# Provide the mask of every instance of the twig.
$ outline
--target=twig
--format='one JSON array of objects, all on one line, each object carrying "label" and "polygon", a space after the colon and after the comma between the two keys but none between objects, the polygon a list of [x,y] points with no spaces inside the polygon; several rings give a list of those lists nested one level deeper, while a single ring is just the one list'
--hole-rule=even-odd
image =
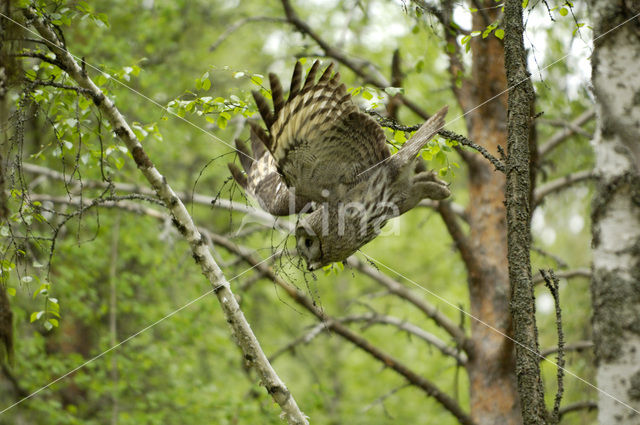
[{"label": "twig", "polygon": [[394,326],[432,345],[445,355],[452,357],[461,365],[465,365],[468,359],[465,353],[461,353],[455,348],[450,347],[443,341],[434,335],[413,324],[399,318],[391,316],[378,314],[373,312],[359,315],[351,315],[335,319],[345,324],[363,322],[367,325],[378,324],[382,324]]},{"label": "twig", "polygon": [[[591,273],[590,269],[580,268],[581,269],[568,270],[564,271],[560,271],[556,273],[556,277],[560,279],[562,278],[567,279],[576,277],[591,278]],[[539,273],[534,276],[533,281],[534,285],[536,285],[544,282],[544,278]]]},{"label": "twig", "polygon": [[407,384],[394,388],[383,395],[379,397],[371,403],[365,406],[362,410],[362,412],[366,412],[373,408],[375,406],[379,404],[384,406],[384,401],[398,392],[408,387],[409,385],[410,384]]},{"label": "twig", "polygon": [[564,390],[564,381],[563,383],[565,361],[564,340],[560,302],[559,295],[559,281],[552,269],[547,272],[541,269],[540,272],[545,281],[545,284],[553,296],[555,305],[556,323],[558,337],[557,356],[557,390],[554,402],[554,406],[551,415],[551,419],[552,423],[559,424],[560,416],[559,410]]},{"label": "twig", "polygon": [[447,201],[439,201],[438,210],[452,239],[466,266],[469,276],[477,276],[482,274],[482,268],[478,261],[477,255],[474,252],[468,237],[464,233],[458,222],[454,213],[450,205]]},{"label": "twig", "polygon": [[548,125],[565,129],[568,129],[572,131],[576,134],[580,135],[588,139],[592,138],[593,134],[585,130],[581,126],[576,125],[572,122],[568,122],[564,120],[558,119],[536,119],[537,122],[543,125]]},{"label": "twig", "polygon": [[263,385],[281,408],[284,416],[288,423],[297,425],[308,424],[308,420],[298,407],[293,397],[283,382],[275,372],[268,361],[240,308],[227,280],[212,255],[211,249],[207,245],[184,205],[163,176],[154,165],[134,133],[116,106],[95,84],[76,60],[66,49],[63,42],[58,36],[49,23],[40,18],[33,7],[22,9],[25,16],[48,43],[50,49],[56,56],[61,68],[81,87],[91,92],[88,96],[109,121],[115,133],[127,147],[139,169],[170,211],[174,224],[190,245],[194,259],[201,267],[203,273],[210,282],[219,301],[227,321],[233,330],[235,340],[244,352],[245,359],[249,360],[260,376]]},{"label": "twig", "polygon": [[565,414],[582,410],[586,410],[590,411],[598,408],[597,402],[589,400],[583,401],[574,403],[567,405],[559,410],[559,417],[562,418]]},{"label": "twig", "polygon": [[[594,347],[593,341],[584,340],[586,341],[580,341],[570,344],[564,345],[564,352],[575,351],[579,352],[590,349]],[[545,350],[541,351],[541,356],[546,357],[550,355],[558,352],[559,347],[555,346],[557,347],[552,347]]]},{"label": "twig", "polygon": [[557,255],[554,254],[535,246],[531,246],[531,250],[543,256],[551,258],[557,265],[558,269],[563,269],[568,267],[568,265],[562,258]]},{"label": "twig", "polygon": [[569,126],[553,135],[548,141],[539,148],[539,157],[542,158],[564,141],[574,134],[576,133],[572,128],[580,127],[588,122],[595,117],[595,109],[592,108],[584,112],[570,123]]},{"label": "twig", "polygon": [[347,258],[347,264],[363,273],[388,289],[390,293],[408,301],[420,310],[431,319],[439,326],[449,333],[459,346],[471,357],[471,344],[464,332],[452,321],[434,306],[416,295],[401,284],[372,266],[363,262],[354,256]]},{"label": "twig", "polygon": [[[443,129],[438,130],[438,134],[448,139],[457,141],[461,144],[477,151],[493,164],[498,171],[505,172],[505,168],[504,163],[492,155],[483,147],[475,143],[464,136],[449,130]],[[377,112],[370,109],[367,113],[375,117],[381,126],[398,131],[413,132],[418,130],[421,125],[409,126],[400,125],[393,120],[386,117],[384,117]]]},{"label": "twig", "polygon": [[586,170],[566,175],[557,179],[551,181],[537,188],[534,193],[534,205],[537,206],[543,201],[546,196],[564,189],[576,183],[597,178],[597,176],[593,170]]},{"label": "twig", "polygon": [[[267,263],[256,258],[253,251],[237,245],[227,238],[209,231],[203,228],[198,228],[202,235],[218,246],[241,258],[259,273],[280,287],[297,303],[306,309],[319,319],[321,323],[317,325],[331,330],[363,350],[379,361],[405,378],[410,384],[419,388],[439,402],[463,424],[468,425],[475,425],[468,414],[464,412],[457,402],[443,392],[434,384],[430,381],[417,374],[393,357],[384,352],[328,315],[321,309],[316,306],[314,301],[308,297],[297,288],[278,276]],[[158,210],[131,203],[103,202],[102,206],[119,208],[127,211],[150,216],[162,221],[168,219],[167,215]],[[78,205],[79,198],[57,197],[58,202]],[[433,306],[429,306],[433,315],[438,318],[436,322],[446,323],[446,317],[442,316]],[[32,195],[32,199],[51,200],[51,195]],[[84,201],[91,203],[90,199]]]}]

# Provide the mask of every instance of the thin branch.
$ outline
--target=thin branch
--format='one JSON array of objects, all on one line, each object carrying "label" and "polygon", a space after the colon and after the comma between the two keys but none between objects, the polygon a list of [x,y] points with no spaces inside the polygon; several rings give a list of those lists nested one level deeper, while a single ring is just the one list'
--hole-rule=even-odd
[{"label": "thin branch", "polygon": [[580,135],[590,140],[593,136],[593,134],[587,131],[580,126],[576,125],[572,122],[568,122],[564,120],[556,119],[546,119],[540,118],[535,121],[543,125],[547,125],[571,130],[576,134]]},{"label": "thin branch", "polygon": [[531,250],[543,256],[547,257],[551,259],[556,263],[558,268],[563,269],[568,267],[568,264],[561,257],[536,246],[531,246]]},{"label": "thin branch", "polygon": [[[287,20],[301,33],[307,35],[314,40],[327,56],[335,59],[349,68],[367,83],[373,84],[379,87],[388,87],[389,83],[384,77],[370,62],[362,60],[356,61],[332,46],[315,32],[305,21],[300,18],[294,10],[289,0],[281,0]],[[365,69],[375,74],[373,76],[365,71]]]},{"label": "thin branch", "polygon": [[458,403],[449,396],[441,391],[435,384],[414,372],[398,360],[383,351],[355,333],[338,321],[330,317],[326,313],[316,306],[312,300],[306,296],[298,289],[284,280],[274,272],[272,268],[254,258],[252,253],[244,248],[239,247],[227,239],[215,234],[210,234],[212,241],[218,245],[239,256],[286,291],[293,300],[313,314],[335,333],[346,339],[404,377],[413,385],[421,389],[436,400],[447,410],[456,417],[461,424],[474,424],[473,420],[462,409]]},{"label": "thin branch", "polygon": [[[209,231],[203,228],[199,228],[200,233],[214,244],[241,258],[265,278],[269,279],[284,290],[293,300],[317,317],[321,323],[317,325],[334,332],[363,350],[379,361],[405,378],[412,385],[416,386],[435,399],[458,419],[461,424],[474,425],[472,420],[453,399],[439,389],[435,384],[419,375],[397,360],[355,333],[338,321],[327,315],[322,309],[318,308],[313,300],[308,297],[297,288],[284,280],[263,260],[256,258],[252,250],[239,246],[227,238]],[[121,208],[126,211],[147,215],[155,218],[164,222],[168,219],[167,215],[158,210],[131,203],[99,202],[101,206]],[[79,205],[79,198],[59,197],[55,199],[62,203]],[[51,200],[51,195],[31,195],[32,199],[45,200]],[[430,307],[434,316],[440,314],[434,307]],[[85,200],[85,202],[99,204],[95,202]]]},{"label": "thin branch", "polygon": [[[561,279],[568,279],[576,277],[580,277],[590,279],[591,277],[591,273],[590,269],[582,268],[577,269],[562,271],[558,271],[555,276]],[[541,274],[537,273],[533,278],[533,283],[536,285],[544,282],[544,279]]]},{"label": "thin branch", "polygon": [[18,379],[9,368],[5,362],[0,362],[0,369],[5,378],[10,384],[16,396],[21,399],[30,395],[31,392],[22,387]]},{"label": "thin branch", "polygon": [[439,326],[449,333],[459,346],[471,357],[471,344],[464,332],[456,323],[440,312],[437,308],[406,288],[406,287],[389,276],[381,272],[376,268],[368,264],[363,262],[354,256],[347,258],[347,264],[356,269],[388,289],[390,293],[408,301],[420,310],[431,319]]},{"label": "thin branch", "polygon": [[451,347],[434,335],[413,324],[399,318],[391,316],[378,314],[373,312],[364,314],[347,316],[335,319],[345,324],[364,322],[365,325],[382,324],[394,326],[432,345],[445,355],[452,357],[461,365],[465,365],[468,359],[465,353],[461,353],[455,348]]},{"label": "thin branch", "polygon": [[560,416],[559,411],[562,398],[564,391],[564,368],[565,364],[564,335],[562,321],[561,309],[559,295],[559,280],[552,269],[547,272],[540,270],[541,274],[545,280],[545,284],[553,296],[555,307],[558,343],[557,350],[557,390],[554,401],[554,405],[550,418],[553,423],[558,424],[560,420]]},{"label": "thin branch", "polygon": [[379,404],[386,410],[384,406],[384,401],[394,395],[398,392],[408,387],[410,385],[407,384],[394,388],[386,393],[379,397],[371,403],[365,406],[362,410],[362,412],[366,412],[374,407]]},{"label": "thin branch", "polygon": [[577,127],[580,127],[588,122],[595,117],[595,109],[591,109],[584,112],[574,120],[565,128],[556,133],[545,143],[539,148],[539,157],[542,158],[559,145],[571,136],[576,133],[573,129]]},{"label": "thin branch", "polygon": [[91,92],[88,96],[110,123],[115,133],[127,147],[139,169],[170,211],[174,224],[190,245],[194,259],[201,267],[203,273],[211,284],[227,321],[233,330],[235,340],[243,351],[245,359],[249,360],[260,376],[263,385],[282,409],[283,415],[289,424],[308,424],[307,418],[300,410],[290,392],[271,366],[268,361],[240,308],[227,280],[212,256],[212,252],[195,225],[185,206],[170,186],[165,178],[154,165],[134,133],[120,112],[114,104],[88,76],[83,68],[67,50],[49,23],[40,18],[35,9],[30,7],[21,10],[25,16],[36,29],[40,36],[48,42],[50,50],[55,54],[63,70],[73,78],[79,86]]},{"label": "thin branch", "polygon": [[452,209],[448,202],[444,201],[439,202],[438,210],[452,239],[464,262],[467,270],[470,276],[479,276],[482,272],[482,268],[478,261],[477,256],[473,250],[469,239],[460,226]]},{"label": "thin branch", "polygon": [[[443,128],[438,131],[438,134],[448,139],[456,141],[463,145],[471,148],[477,151],[494,165],[497,171],[505,172],[505,168],[504,163],[492,155],[483,147],[475,143],[466,137],[462,135]],[[400,125],[391,119],[384,117],[377,112],[370,109],[367,113],[375,117],[381,126],[398,131],[413,132],[418,130],[422,125],[408,126]]]},{"label": "thin branch", "polygon": [[[452,212],[458,216],[462,221],[468,222],[468,216],[463,206],[459,204],[450,201],[446,201],[448,202]],[[437,210],[439,206],[440,201],[437,201],[429,199],[422,199],[416,206]]]},{"label": "thin branch", "polygon": [[49,86],[59,88],[61,89],[74,91],[81,94],[87,95],[91,92],[89,90],[79,87],[66,85],[52,81],[35,80],[30,83],[40,86]]},{"label": "thin branch", "polygon": [[[563,348],[565,352],[575,351],[577,352],[581,352],[585,350],[591,350],[594,346],[593,341],[585,340],[584,341],[580,341],[570,344],[565,345]],[[557,347],[552,347],[541,351],[541,359],[550,355],[558,352],[559,348]]]},{"label": "thin branch", "polygon": [[597,176],[593,170],[585,170],[569,174],[541,185],[534,191],[534,205],[536,206],[540,204],[544,199],[548,195],[562,190],[576,183],[597,178]]},{"label": "thin branch", "polygon": [[[178,197],[184,202],[192,202],[197,204],[210,206],[241,213],[251,216],[256,222],[288,232],[292,230],[294,225],[285,219],[273,216],[262,210],[240,203],[225,199],[195,193],[177,192]],[[107,189],[111,187],[117,191],[133,193],[138,193],[149,196],[156,196],[155,191],[147,187],[129,183],[108,182],[93,180],[83,180],[83,188],[92,188]],[[37,165],[28,163],[22,163],[22,169],[27,172],[48,177],[55,180],[65,181],[67,185],[71,184],[74,180],[55,170]]]},{"label": "thin branch", "polygon": [[575,412],[582,410],[586,410],[589,411],[594,410],[598,408],[597,402],[588,400],[574,403],[567,405],[559,410],[559,417],[562,418],[565,414]]},{"label": "thin branch", "polygon": [[319,335],[324,331],[328,330],[326,323],[320,322],[313,326],[306,332],[283,347],[279,349],[268,358],[272,362],[274,361],[283,354],[287,352],[292,351],[299,345],[308,344]]}]

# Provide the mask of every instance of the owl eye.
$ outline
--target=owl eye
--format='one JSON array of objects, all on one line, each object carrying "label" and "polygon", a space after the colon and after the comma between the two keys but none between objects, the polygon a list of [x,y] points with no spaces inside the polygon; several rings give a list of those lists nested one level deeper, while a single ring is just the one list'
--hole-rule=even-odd
[{"label": "owl eye", "polygon": [[304,243],[306,248],[310,248],[311,247],[313,243],[312,239],[307,237],[306,239],[305,237]]}]

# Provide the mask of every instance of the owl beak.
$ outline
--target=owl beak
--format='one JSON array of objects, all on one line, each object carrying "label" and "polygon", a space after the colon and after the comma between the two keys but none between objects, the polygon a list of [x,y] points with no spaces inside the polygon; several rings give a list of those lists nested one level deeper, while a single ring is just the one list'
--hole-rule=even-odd
[{"label": "owl beak", "polygon": [[316,262],[308,264],[308,269],[309,271],[313,271],[318,269],[321,268],[321,264],[319,262]]}]

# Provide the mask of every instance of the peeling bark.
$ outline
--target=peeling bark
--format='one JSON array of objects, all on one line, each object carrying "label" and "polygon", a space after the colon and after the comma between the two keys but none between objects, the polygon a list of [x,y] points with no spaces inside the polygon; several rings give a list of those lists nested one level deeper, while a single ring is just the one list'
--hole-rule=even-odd
[{"label": "peeling bark", "polygon": [[234,340],[243,351],[245,361],[255,368],[261,379],[261,384],[281,407],[283,416],[289,424],[302,425],[309,424],[306,416],[301,412],[289,390],[274,371],[249,325],[222,271],[214,260],[210,249],[192,220],[185,206],[163,176],[153,164],[125,119],[115,105],[95,84],[75,59],[60,42],[49,24],[40,18],[34,8],[22,9],[25,16],[44,39],[64,71],[68,73],[83,90],[83,94],[90,98],[109,121],[116,134],[129,149],[139,169],[169,210],[174,224],[191,247],[193,257],[205,276],[211,284],[233,333]]},{"label": "peeling bark", "polygon": [[592,70],[593,88],[596,98],[597,127],[593,145],[596,157],[595,172],[599,180],[592,204],[593,272],[591,284],[593,311],[592,319],[597,367],[597,383],[601,391],[598,402],[598,419],[601,424],[640,425],[640,105],[640,19],[634,16],[640,12],[640,6],[635,2],[620,0],[590,0],[590,5],[594,31],[594,50],[592,58]]}]

